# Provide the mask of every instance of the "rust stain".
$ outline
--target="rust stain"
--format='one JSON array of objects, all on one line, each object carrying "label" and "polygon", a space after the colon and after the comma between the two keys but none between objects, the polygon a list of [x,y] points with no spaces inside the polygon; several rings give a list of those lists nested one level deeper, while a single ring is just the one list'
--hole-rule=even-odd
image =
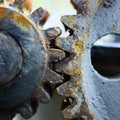
[{"label": "rust stain", "polygon": [[66,20],[67,23],[71,23],[73,21],[73,17],[68,17]]},{"label": "rust stain", "polygon": [[115,25],[112,26],[112,31],[115,31],[117,28],[117,26]]},{"label": "rust stain", "polygon": [[68,97],[72,95],[72,91],[69,89],[67,89],[64,94],[67,98]]},{"label": "rust stain", "polygon": [[81,55],[83,53],[84,49],[84,41],[77,41],[73,47],[75,51],[77,54],[77,55]]},{"label": "rust stain", "polygon": [[73,26],[74,30],[75,28],[78,29],[79,29],[79,26],[78,25],[74,23]]},{"label": "rust stain", "polygon": [[80,85],[80,80],[79,79],[75,81],[74,86],[77,87]]},{"label": "rust stain", "polygon": [[32,2],[34,1],[30,0],[26,0],[24,4],[24,5],[27,10],[31,10],[32,8]]},{"label": "rust stain", "polygon": [[42,19],[43,22],[45,22],[48,18],[50,15],[50,13],[46,10],[45,9],[45,13]]},{"label": "rust stain", "polygon": [[81,74],[81,69],[77,68],[74,70],[75,75],[76,74]]},{"label": "rust stain", "polygon": [[86,7],[86,2],[81,0],[78,1],[74,0],[70,0],[73,6],[77,11],[77,14],[80,14],[85,15],[86,13],[87,8],[86,10],[87,5]]},{"label": "rust stain", "polygon": [[15,0],[9,0],[10,3],[14,3]]},{"label": "rust stain", "polygon": [[0,19],[2,19],[3,18],[5,13],[6,13],[7,9],[5,8],[0,8]]},{"label": "rust stain", "polygon": [[8,18],[15,20],[15,22],[16,22],[22,25],[23,26],[27,27],[32,24],[30,22],[30,21],[25,18],[25,17],[14,12],[10,12],[8,15]]},{"label": "rust stain", "polygon": [[98,3],[101,4],[103,0],[98,0]]},{"label": "rust stain", "polygon": [[[73,22],[75,16],[74,15],[72,16],[66,16],[68,17],[64,19],[64,17],[61,17],[61,21],[66,25],[70,27],[72,29],[74,29]],[[69,24],[71,25],[68,25]]]},{"label": "rust stain", "polygon": [[61,39],[57,39],[55,42],[56,45],[59,45],[61,41]]},{"label": "rust stain", "polygon": [[89,31],[88,28],[85,32],[86,35],[89,35]]},{"label": "rust stain", "polygon": [[74,70],[69,72],[70,76],[71,75],[81,74],[81,70],[78,68],[74,69]]}]

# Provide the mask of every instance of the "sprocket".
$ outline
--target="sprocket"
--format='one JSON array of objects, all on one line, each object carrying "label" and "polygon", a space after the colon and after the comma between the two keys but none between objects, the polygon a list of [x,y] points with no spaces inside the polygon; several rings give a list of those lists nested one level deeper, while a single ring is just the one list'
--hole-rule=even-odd
[{"label": "sprocket", "polygon": [[[65,97],[61,110],[61,111],[65,119],[99,120],[119,120],[120,116],[118,112],[120,103],[118,102],[120,98],[120,93],[114,94],[120,89],[119,84],[119,80],[114,79],[110,80],[98,74],[94,69],[91,63],[91,50],[92,46],[97,39],[109,33],[115,33],[120,34],[120,24],[119,20],[120,16],[118,12],[120,8],[119,0],[112,1],[110,0],[71,0],[71,2],[77,11],[77,15],[70,15],[62,16],[61,20],[66,30],[69,30],[70,35],[65,38],[58,36],[62,33],[59,27],[51,28],[45,29],[47,30],[42,30],[41,27],[45,22],[49,16],[49,12],[41,7],[37,9],[31,13],[31,4],[27,4],[28,0],[2,0],[0,9],[0,51],[0,75],[2,76],[0,79],[1,92],[0,97],[0,119],[11,120],[16,113],[20,113],[24,118],[29,118],[34,115],[39,102],[44,103],[48,103],[52,96],[53,91],[56,90],[58,94]],[[2,70],[6,70],[6,74],[2,74],[5,72]],[[7,73],[9,77],[5,77]],[[111,115],[112,112],[116,115]],[[115,101],[117,104],[116,106]]]}]

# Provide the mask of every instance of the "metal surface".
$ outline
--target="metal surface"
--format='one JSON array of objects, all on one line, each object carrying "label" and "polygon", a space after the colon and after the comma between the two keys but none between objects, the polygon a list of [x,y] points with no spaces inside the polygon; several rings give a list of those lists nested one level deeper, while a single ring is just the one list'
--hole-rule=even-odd
[{"label": "metal surface", "polygon": [[[62,17],[62,21],[66,27],[67,26],[69,27],[68,28],[73,30],[73,39],[70,41],[71,43],[66,44],[65,48],[69,51],[74,51],[78,54],[77,55],[72,61],[72,65],[65,67],[70,73],[74,73],[75,70],[79,73],[72,75],[71,80],[57,88],[58,93],[61,95],[68,97],[73,98],[73,103],[65,109],[61,110],[65,118],[80,118],[84,116],[86,116],[87,117],[83,119],[93,120],[91,119],[100,120],[119,120],[120,118],[119,109],[120,103],[119,105],[119,100],[120,96],[118,92],[120,87],[119,86],[119,82],[120,78],[112,79],[106,78],[98,74],[94,69],[91,63],[91,48],[95,41],[99,38],[109,33],[119,33],[120,24],[119,19],[119,12],[120,5],[118,0],[112,1],[103,1],[103,2],[99,0],[98,1],[94,0],[88,1],[84,1],[86,2],[87,10],[85,15],[79,14],[75,16],[64,16]],[[56,43],[61,49],[63,46],[63,39],[59,39]],[[109,2],[112,3],[108,6],[104,5]],[[67,41],[71,39],[71,36],[66,39]],[[61,71],[64,71],[64,68],[61,68]]]},{"label": "metal surface", "polygon": [[25,6],[25,1],[21,1],[21,4],[17,4],[17,0],[13,3],[13,7],[17,8],[19,12],[10,7],[8,8],[4,7],[0,7],[0,22],[1,24],[0,29],[5,31],[14,37],[19,44],[23,53],[23,61],[20,74],[16,77],[19,77],[7,87],[5,86],[2,90],[0,96],[0,107],[1,111],[0,114],[1,120],[3,116],[7,120],[11,119],[15,113],[20,113],[23,117],[28,118],[35,114],[38,102],[47,103],[51,98],[54,90],[57,86],[57,93],[65,98],[63,102],[61,111],[65,119],[69,119],[98,120],[120,120],[120,101],[119,103],[120,96],[119,92],[120,88],[120,83],[119,85],[120,78],[116,79],[109,79],[102,76],[97,73],[94,69],[91,62],[91,49],[95,41],[99,38],[109,33],[115,33],[119,34],[120,28],[120,24],[119,20],[120,16],[118,12],[120,8],[119,0],[109,1],[111,0],[71,0],[71,2],[76,9],[78,14],[70,16],[71,15],[62,16],[61,21],[65,27],[66,30],[69,30],[70,35],[67,38],[59,37],[61,31],[58,27],[45,30],[40,30],[42,23],[46,20],[49,15],[47,11],[42,8],[38,9],[31,14],[29,14],[29,19],[23,15]]},{"label": "metal surface", "polygon": [[[45,21],[48,17],[48,13],[45,9],[41,8],[38,9],[26,16],[25,8],[30,6],[25,3],[31,1],[15,1],[4,1],[0,9],[0,30],[5,32],[7,34],[1,36],[1,43],[0,41],[1,49],[1,62],[0,60],[1,65],[0,67],[1,71],[1,75],[0,82],[1,80],[0,109],[0,119],[12,119],[16,113],[20,113],[24,118],[29,118],[35,114],[38,104],[38,102],[44,103],[48,103],[50,101],[52,94],[52,89],[54,89],[56,85],[62,83],[62,77],[58,74],[53,71],[51,67],[53,63],[58,61],[64,59],[65,55],[64,51],[55,49],[54,45],[50,47],[52,40],[56,38],[60,33],[60,28],[51,28],[44,31],[40,30],[38,25],[42,25],[43,21]],[[2,69],[5,72],[2,74]],[[55,54],[52,54],[53,50]],[[32,14],[34,16],[34,20],[33,18]],[[36,22],[36,18],[38,18]],[[11,60],[15,58],[15,60]],[[50,76],[54,76],[54,80],[53,77]],[[53,84],[52,86],[49,84]],[[8,7],[6,6],[11,5]],[[35,14],[40,13],[41,14]],[[4,45],[4,49],[3,46],[1,46]]]}]

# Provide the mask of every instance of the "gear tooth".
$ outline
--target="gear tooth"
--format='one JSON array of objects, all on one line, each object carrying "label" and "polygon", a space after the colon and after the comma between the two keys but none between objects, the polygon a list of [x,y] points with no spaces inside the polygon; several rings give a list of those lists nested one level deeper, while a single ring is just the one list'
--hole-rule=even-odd
[{"label": "gear tooth", "polygon": [[83,0],[70,0],[73,5],[76,10],[77,8],[77,13],[80,14],[81,14],[85,15],[87,10],[87,3],[86,5],[87,2]]},{"label": "gear tooth", "polygon": [[77,15],[73,15],[69,16],[71,15],[65,15],[67,16],[63,16],[61,17],[61,21],[66,27],[67,25],[70,29],[74,30],[75,27],[79,25],[76,24],[78,23],[77,20]]},{"label": "gear tooth", "polygon": [[87,15],[85,14],[90,14],[94,15],[97,10],[97,9],[102,2],[104,0],[88,0],[90,1],[86,0],[70,0],[70,1],[75,9],[76,9],[78,14]]},{"label": "gear tooth", "polygon": [[48,38],[48,40],[53,40],[57,38],[61,33],[61,29],[59,27],[55,27],[53,28],[49,28],[46,30],[45,31],[46,34]]},{"label": "gear tooth", "polygon": [[26,103],[20,106],[15,110],[19,113],[20,113],[20,115],[26,119],[31,118],[33,115],[33,110],[32,110],[30,102],[26,102]]},{"label": "gear tooth", "polygon": [[26,11],[31,12],[32,8],[32,3],[33,5],[32,0],[26,0],[24,4],[24,8]]},{"label": "gear tooth", "polygon": [[73,36],[70,36],[66,38],[57,38],[55,41],[55,45],[61,49],[62,49],[68,52],[74,52],[74,51],[73,47],[76,39],[73,38]]},{"label": "gear tooth", "polygon": [[64,51],[59,49],[50,49],[48,54],[49,54],[50,63],[51,62],[57,62],[63,60],[65,57],[66,56]]},{"label": "gear tooth", "polygon": [[61,79],[63,79],[60,75],[53,71],[49,69],[46,71],[46,73],[45,77],[43,81],[45,83],[49,83],[54,85],[58,84],[63,83],[63,80]]},{"label": "gear tooth", "polygon": [[43,103],[48,103],[51,99],[51,98],[50,94],[45,90],[46,89],[41,86],[38,86],[35,91],[34,94],[34,98],[37,99],[38,102]]},{"label": "gear tooth", "polygon": [[[78,117],[77,114],[78,111],[79,111],[80,114],[82,110],[81,108],[80,110],[80,107],[83,103],[84,102],[82,92],[81,94],[81,89],[78,87],[80,83],[79,84],[79,80],[76,80],[73,76],[69,81],[63,84],[58,87],[57,88],[57,93],[62,96],[65,96],[66,97],[63,102],[63,104],[61,110],[62,113],[64,117],[68,119],[69,117],[69,119]],[[73,109],[75,108],[77,109],[79,110],[77,111],[74,111],[73,113]]]},{"label": "gear tooth", "polygon": [[[9,0],[11,4],[12,3],[12,6],[18,9],[20,12],[27,13],[27,12],[31,12],[32,9],[32,0],[15,0],[13,1],[13,0]],[[12,2],[11,2],[12,1]]]},{"label": "gear tooth", "polygon": [[74,69],[73,65],[73,61],[68,58],[66,58],[66,59],[55,64],[54,67],[57,72],[60,73],[66,74],[71,76],[79,73],[80,74],[81,73],[80,70],[76,69]]},{"label": "gear tooth", "polygon": [[70,88],[69,90],[70,86],[69,88],[69,82],[67,82],[63,84],[58,87],[57,86],[57,90],[56,88],[58,94],[62,96],[68,97],[72,95],[71,92]]},{"label": "gear tooth", "polygon": [[[52,27],[54,28],[49,28],[45,30],[43,30],[41,31],[43,35],[45,40],[46,40],[46,44],[49,49],[50,44],[54,42],[53,41],[61,34],[61,29],[58,27]],[[55,45],[52,46],[55,47]]]},{"label": "gear tooth", "polygon": [[32,14],[30,16],[32,20],[32,21],[36,23],[36,25],[40,25],[41,26],[45,23],[49,16],[49,12],[45,9],[41,7],[32,12]]},{"label": "gear tooth", "polygon": [[[88,107],[84,99],[84,95],[81,93],[80,82],[78,79],[77,81],[75,77],[71,77],[71,79],[67,82],[63,84],[58,87],[57,88],[57,93],[62,96],[65,96],[66,97],[63,102],[63,104],[61,110],[62,113],[64,117],[68,119],[68,118],[70,119],[74,118],[78,118],[78,114],[79,116],[84,115],[88,117],[88,112],[87,114],[88,110],[89,112]],[[76,110],[78,111],[73,111],[74,108],[78,109]]]}]

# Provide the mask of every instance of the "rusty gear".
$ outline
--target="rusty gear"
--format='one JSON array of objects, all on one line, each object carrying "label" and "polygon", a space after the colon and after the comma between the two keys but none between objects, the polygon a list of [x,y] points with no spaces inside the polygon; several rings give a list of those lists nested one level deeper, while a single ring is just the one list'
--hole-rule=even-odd
[{"label": "rusty gear", "polygon": [[118,113],[120,104],[118,101],[119,101],[120,96],[118,92],[120,88],[119,85],[119,78],[114,78],[110,79],[102,76],[97,73],[93,68],[92,64],[91,63],[91,49],[95,41],[107,34],[112,33],[120,34],[120,22],[119,20],[120,16],[118,10],[119,12],[120,7],[119,0],[111,1],[113,0],[71,0],[71,2],[76,9],[78,14],[76,15],[71,16],[67,15],[61,18],[61,22],[64,24],[65,28],[70,29],[69,31],[72,31],[73,35],[66,37],[68,38],[57,38],[56,41],[56,46],[57,46],[62,49],[62,48],[70,52],[70,56],[73,53],[77,54],[74,58],[70,57],[69,63],[66,59],[56,64],[56,70],[69,75],[71,76],[69,81],[59,86],[57,89],[58,94],[63,95],[61,96],[66,96],[66,98],[63,102],[62,110],[61,111],[64,117],[68,119],[83,120],[119,120],[120,118],[120,114]]},{"label": "rusty gear", "polygon": [[[106,78],[104,78],[97,73],[93,68],[91,64],[90,52],[93,44],[98,38],[106,34],[111,33],[115,33],[120,34],[120,24],[119,20],[120,16],[118,13],[120,7],[119,0],[112,1],[110,0],[70,0],[73,5],[77,10],[78,15],[66,16],[62,16],[61,21],[65,27],[66,30],[69,30],[70,34],[68,37],[64,38],[59,37],[61,31],[58,27],[54,28],[49,28],[46,30],[41,30],[39,26],[42,26],[44,22],[45,22],[49,15],[46,9],[39,8],[32,13],[26,16],[22,14],[26,14],[25,4],[25,0],[20,1],[16,0],[10,4],[10,0],[8,4],[12,5],[9,8],[5,7],[6,2],[0,6],[0,12],[0,35],[1,37],[0,42],[3,44],[0,44],[1,50],[0,57],[1,63],[0,70],[0,75],[4,75],[0,79],[1,92],[0,97],[0,119],[4,118],[8,120],[12,118],[16,113],[20,113],[24,118],[29,118],[35,114],[38,102],[45,103],[49,102],[51,98],[53,89],[54,91],[57,86],[57,93],[62,96],[66,97],[63,102],[62,109],[61,111],[64,117],[68,119],[97,120],[119,120],[120,114],[112,115],[109,113],[118,113],[120,103],[118,103],[119,99],[120,93],[115,94],[120,89],[119,84],[119,80],[114,81],[110,81]],[[8,52],[6,48],[11,49],[10,54],[14,54],[17,56],[5,56]],[[7,73],[9,76],[9,78],[5,78]],[[2,73],[7,70],[6,75]],[[5,45],[5,50],[1,46]],[[12,75],[13,66],[15,68]],[[113,99],[109,99],[112,94]],[[12,59],[14,59],[14,64],[12,63]],[[2,67],[5,69],[2,72]],[[7,67],[6,64],[10,63]],[[114,104],[116,101],[117,105]],[[0,1],[2,3],[5,1]],[[102,111],[104,108],[104,112]]]},{"label": "rusty gear", "polygon": [[[50,45],[53,40],[59,35],[60,35],[61,31],[58,27],[39,31],[38,25],[42,26],[43,22],[47,19],[49,15],[48,11],[42,8],[39,8],[32,13],[26,16],[21,13],[26,12],[24,9],[25,7],[26,1],[19,1],[17,0],[13,1],[8,1],[9,8],[5,7],[7,0],[4,4],[4,0],[2,5],[0,8],[0,25],[1,23],[0,30],[1,30],[0,35],[0,76],[1,74],[0,83],[1,88],[0,101],[0,119],[11,119],[16,113],[20,113],[24,118],[30,118],[36,111],[38,101],[42,103],[47,103],[50,101],[52,94],[52,89],[58,84],[62,83],[63,81],[61,76],[52,70],[52,65],[54,62],[58,62],[65,58],[65,52],[61,50],[55,48],[55,45]],[[51,87],[50,84],[54,84]]]}]

